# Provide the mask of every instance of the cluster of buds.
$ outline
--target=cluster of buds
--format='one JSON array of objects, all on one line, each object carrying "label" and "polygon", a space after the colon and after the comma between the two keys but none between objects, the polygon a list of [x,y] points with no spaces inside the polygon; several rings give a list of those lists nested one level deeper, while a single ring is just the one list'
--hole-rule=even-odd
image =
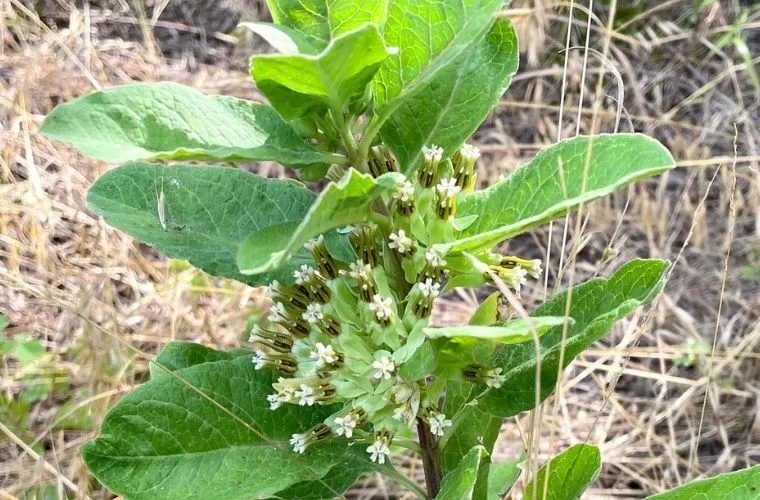
[{"label": "cluster of buds", "polygon": [[[305,244],[314,261],[314,267],[302,265],[293,272],[293,285],[274,281],[268,291],[273,303],[266,321],[255,326],[249,339],[257,348],[253,361],[256,369],[272,369],[280,375],[267,399],[273,411],[286,404],[304,406],[343,404],[342,408],[316,426],[293,436],[290,442],[296,452],[303,453],[312,445],[330,439],[366,439],[369,434],[371,443],[366,449],[372,461],[382,464],[389,458],[394,435],[407,432],[418,422],[424,422],[434,437],[441,437],[453,424],[438,408],[442,388],[428,377],[410,376],[406,366],[425,339],[424,332],[437,300],[450,273],[462,272],[455,255],[449,268],[448,256],[437,249],[453,232],[458,196],[471,190],[475,182],[475,165],[481,153],[467,144],[448,159],[437,145],[423,148],[424,162],[418,173],[391,192],[389,225],[381,229],[372,222],[353,226],[347,236],[357,260],[348,263],[338,262],[331,254],[322,235]],[[488,261],[490,270],[518,291],[528,275],[537,279],[541,272],[540,262],[513,257],[491,256]],[[462,362],[463,379],[497,389],[505,380],[500,369]],[[373,176],[400,171],[396,159],[385,146],[372,147],[367,165]],[[391,287],[400,280],[406,280],[404,287]]]}]

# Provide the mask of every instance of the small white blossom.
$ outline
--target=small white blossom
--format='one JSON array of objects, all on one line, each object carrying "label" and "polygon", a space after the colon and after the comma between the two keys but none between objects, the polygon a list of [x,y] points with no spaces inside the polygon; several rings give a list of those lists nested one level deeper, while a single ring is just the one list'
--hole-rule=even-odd
[{"label": "small white blossom", "polygon": [[481,154],[479,148],[469,144],[465,144],[459,149],[459,153],[465,161],[470,162],[475,162],[480,158]]},{"label": "small white blossom", "polygon": [[257,370],[263,369],[265,367],[268,360],[264,351],[258,350],[255,354],[253,359],[254,367]]},{"label": "small white blossom", "polygon": [[381,438],[377,438],[372,445],[365,450],[370,454],[370,459],[374,462],[381,464],[381,465],[385,463],[386,458],[390,456],[390,450],[388,446],[385,439]]},{"label": "small white blossom", "polygon": [[320,235],[306,242],[304,246],[309,252],[313,252],[316,249],[324,244],[324,236],[320,234]]},{"label": "small white blossom", "polygon": [[310,324],[314,325],[320,323],[324,318],[324,314],[322,309],[322,305],[317,303],[312,303],[308,305],[306,310],[302,314],[303,319],[307,321]]},{"label": "small white blossom", "polygon": [[434,299],[438,297],[440,293],[440,283],[433,283],[433,279],[429,278],[422,283],[419,283],[418,286],[420,293],[426,298],[430,298]]},{"label": "small white blossom", "polygon": [[268,317],[269,322],[276,322],[281,321],[287,319],[287,311],[282,303],[278,302],[274,302],[270,310]]},{"label": "small white blossom", "polygon": [[395,407],[393,414],[393,419],[399,421],[405,421],[407,420],[407,416],[408,410],[406,406],[400,406],[396,408]]},{"label": "small white blossom", "polygon": [[296,284],[302,285],[310,281],[316,274],[316,270],[313,268],[305,264],[302,264],[299,270],[294,271],[293,275],[295,280]]},{"label": "small white blossom", "polygon": [[391,297],[384,298],[379,294],[374,294],[372,303],[367,304],[370,310],[375,313],[377,320],[381,322],[388,321],[393,318],[392,301]]},{"label": "small white blossom", "polygon": [[307,444],[307,440],[305,436],[301,434],[293,434],[289,442],[293,447],[295,452],[301,454],[305,452]]},{"label": "small white blossom", "polygon": [[433,162],[437,163],[441,161],[444,152],[443,148],[437,146],[433,144],[434,145],[428,146],[423,146],[422,151],[424,158],[426,162]]},{"label": "small white blossom", "polygon": [[461,191],[461,187],[457,185],[457,182],[455,178],[451,177],[452,178],[442,179],[436,186],[436,190],[441,200],[441,206],[445,206],[448,201],[449,200],[454,197]]},{"label": "small white blossom", "polygon": [[366,264],[361,261],[357,261],[349,264],[350,269],[349,276],[357,280],[368,280],[371,276],[372,270],[370,265]]},{"label": "small white blossom", "polygon": [[343,417],[339,417],[335,418],[335,424],[339,426],[336,431],[339,436],[345,435],[347,438],[351,438],[353,434],[353,431],[357,425],[358,421],[358,417],[350,413]]},{"label": "small white blossom", "polygon": [[404,254],[411,250],[414,244],[413,240],[407,236],[404,230],[400,229],[397,233],[391,233],[389,236],[390,241],[388,245],[389,248],[397,250],[400,254]]},{"label": "small white blossom", "polygon": [[405,180],[405,183],[401,186],[396,189],[393,194],[393,198],[403,203],[407,203],[413,199],[414,195],[414,187],[411,182]]},{"label": "small white blossom", "polygon": [[542,261],[539,259],[532,259],[526,267],[527,272],[532,278],[537,279],[541,276],[542,272]]},{"label": "small white blossom", "polygon": [[436,436],[441,437],[444,433],[444,429],[452,425],[452,420],[446,419],[444,414],[436,412],[430,412],[428,416],[428,421],[431,433]]},{"label": "small white blossom", "polygon": [[300,384],[300,390],[295,391],[294,395],[299,401],[299,406],[313,406],[316,401],[316,397],[314,388],[305,384]]},{"label": "small white blossom", "polygon": [[501,374],[502,370],[501,368],[494,368],[487,371],[486,376],[486,386],[493,388],[500,388],[506,379],[505,375]]},{"label": "small white blossom", "polygon": [[521,287],[527,283],[527,279],[526,277],[528,274],[525,269],[518,265],[513,268],[512,271],[511,279],[509,284],[515,291],[519,293],[521,289]]},{"label": "small white blossom", "polygon": [[372,367],[377,370],[376,371],[373,378],[389,380],[395,370],[395,364],[392,359],[388,356],[384,356],[377,360],[372,363]]},{"label": "small white blossom", "polygon": [[315,343],[316,350],[310,353],[310,357],[316,359],[316,366],[320,368],[326,365],[331,365],[339,360],[338,356],[331,345],[325,345],[320,342]]},{"label": "small white blossom", "polygon": [[434,268],[444,267],[447,263],[441,254],[437,250],[430,248],[432,249],[427,250],[425,254],[426,261]]},{"label": "small white blossom", "polygon": [[282,402],[280,399],[279,394],[272,394],[267,396],[267,400],[270,404],[270,408],[271,410],[275,410],[281,406]]}]

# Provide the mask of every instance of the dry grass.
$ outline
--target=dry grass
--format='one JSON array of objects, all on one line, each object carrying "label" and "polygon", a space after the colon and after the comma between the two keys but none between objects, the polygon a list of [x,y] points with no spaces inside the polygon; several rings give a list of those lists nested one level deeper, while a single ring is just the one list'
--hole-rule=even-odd
[{"label": "dry grass", "polygon": [[[760,460],[760,293],[760,174],[758,101],[744,62],[727,49],[711,55],[709,47],[737,18],[733,4],[717,3],[700,14],[686,15],[691,2],[675,0],[644,11],[627,29],[607,29],[608,8],[594,7],[589,44],[588,69],[583,73],[586,22],[576,10],[570,25],[566,3],[517,2],[507,14],[518,24],[527,52],[520,75],[474,139],[485,153],[480,179],[484,184],[510,172],[542,146],[581,131],[637,130],[655,135],[671,149],[681,168],[598,202],[567,221],[567,240],[563,243],[564,219],[553,224],[549,289],[610,271],[631,257],[665,257],[677,262],[664,294],[653,306],[633,313],[564,372],[561,396],[542,405],[539,428],[529,429],[529,414],[506,421],[496,459],[518,456],[531,432],[541,432],[540,462],[572,443],[587,441],[601,446],[605,466],[589,498],[639,498],[690,479],[757,464]],[[150,26],[157,19],[121,7],[80,9],[54,4],[60,16],[40,19],[19,0],[0,0],[0,312],[10,320],[9,333],[25,333],[42,341],[47,354],[35,371],[67,385],[34,404],[22,422],[5,422],[0,440],[0,494],[12,498],[47,482],[82,497],[109,497],[87,474],[77,450],[95,431],[60,427],[65,413],[84,407],[97,425],[109,404],[146,378],[147,361],[170,339],[187,339],[225,348],[239,345],[248,317],[267,307],[260,292],[172,263],[96,219],[84,206],[85,189],[107,167],[87,160],[35,133],[52,106],[97,88],[133,81],[175,80],[209,92],[256,98],[240,55],[200,39],[190,52],[160,54],[163,32]],[[452,293],[441,301],[438,322],[463,322],[478,302],[472,293]],[[16,399],[30,387],[14,361],[0,365],[2,397]],[[513,239],[509,249],[526,256],[545,257],[549,235],[546,229]],[[395,487],[373,476],[354,495],[363,498],[395,496]],[[200,27],[163,16],[157,20],[179,33],[199,33]],[[522,297],[528,310],[544,297],[543,287],[537,286]],[[284,175],[280,166],[266,164],[253,167],[267,176]],[[687,340],[708,345],[688,362]],[[207,45],[221,63],[209,66],[199,54]],[[758,30],[760,13],[751,11],[747,25]],[[227,34],[207,33],[204,40],[227,41]],[[565,53],[567,57],[566,90],[561,94]],[[760,39],[747,40],[757,58]],[[560,255],[566,269],[558,273]]]}]

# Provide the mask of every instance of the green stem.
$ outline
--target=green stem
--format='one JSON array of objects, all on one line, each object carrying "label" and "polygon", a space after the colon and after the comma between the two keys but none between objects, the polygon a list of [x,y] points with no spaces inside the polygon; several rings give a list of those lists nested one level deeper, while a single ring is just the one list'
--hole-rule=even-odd
[{"label": "green stem", "polygon": [[395,469],[391,464],[386,467],[379,468],[383,474],[399,484],[406,487],[411,492],[421,499],[427,499],[428,497],[423,489],[418,484]]},{"label": "green stem", "polygon": [[374,139],[379,132],[383,125],[390,116],[395,107],[394,105],[392,108],[383,109],[380,113],[373,116],[370,121],[359,145],[359,157],[364,163],[368,157],[369,150]]}]

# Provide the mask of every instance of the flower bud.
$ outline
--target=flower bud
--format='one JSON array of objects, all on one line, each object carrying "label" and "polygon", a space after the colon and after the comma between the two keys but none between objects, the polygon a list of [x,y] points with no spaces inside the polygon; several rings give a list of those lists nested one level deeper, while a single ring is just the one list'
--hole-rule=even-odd
[{"label": "flower bud", "polygon": [[381,263],[381,259],[376,244],[375,233],[376,235],[376,226],[367,224],[354,226],[352,230],[349,234],[349,240],[353,248],[361,261],[373,268]]},{"label": "flower bud", "polygon": [[[503,280],[506,285],[515,290],[515,292],[519,294],[521,290],[521,287],[527,283],[527,271],[518,265],[511,268],[507,268],[499,266],[489,266],[489,268],[495,272],[501,280]],[[490,274],[486,273],[485,278],[489,283],[493,281]]]},{"label": "flower bud", "polygon": [[440,284],[429,278],[424,281],[417,284],[419,294],[412,307],[413,313],[419,318],[425,318],[429,317],[432,311],[434,302],[440,293]]},{"label": "flower bud", "polygon": [[438,168],[443,155],[443,149],[435,145],[423,146],[422,151],[424,160],[422,168],[418,171],[418,178],[420,185],[426,188],[430,188],[435,184],[438,174]]},{"label": "flower bud", "polygon": [[480,156],[480,152],[478,148],[468,144],[464,144],[452,157],[453,170],[457,185],[465,192],[471,191],[475,183],[475,176],[474,167],[476,162]]},{"label": "flower bud", "polygon": [[489,387],[498,388],[505,382],[506,378],[502,373],[502,368],[494,368],[490,369],[478,364],[471,364],[463,369],[463,377],[467,380],[474,383],[485,384]]},{"label": "flower bud", "polygon": [[500,262],[500,266],[509,269],[520,267],[526,271],[529,276],[535,279],[541,278],[542,270],[542,261],[539,259],[524,259],[513,256],[504,256]]},{"label": "flower bud", "polygon": [[425,252],[425,265],[419,279],[420,282],[424,282],[429,279],[435,282],[441,281],[444,269],[447,263],[441,254],[432,247]]},{"label": "flower bud", "polygon": [[296,284],[303,292],[307,294],[309,298],[322,304],[326,303],[330,300],[331,294],[331,290],[318,271],[304,263],[298,270],[294,271],[294,277]]},{"label": "flower bud", "polygon": [[334,422],[337,427],[335,431],[338,436],[345,435],[346,438],[351,438],[353,435],[354,428],[361,427],[366,422],[368,414],[362,407],[357,407],[344,416],[335,418]]},{"label": "flower bud", "polygon": [[390,297],[384,298],[379,294],[377,293],[373,296],[372,301],[368,305],[369,309],[375,314],[375,318],[378,323],[383,326],[388,326],[394,322],[393,302]]},{"label": "flower bud", "polygon": [[406,233],[402,228],[396,233],[391,233],[389,236],[389,240],[388,247],[395,251],[401,256],[410,256],[414,254],[416,250],[416,245],[414,241],[406,235]]},{"label": "flower bud", "polygon": [[260,325],[256,325],[253,329],[248,341],[252,343],[260,344],[272,350],[283,354],[291,351],[293,344],[293,340],[292,335],[272,329],[265,328]]},{"label": "flower bud", "polygon": [[274,281],[270,284],[267,295],[274,301],[288,304],[293,309],[297,311],[304,311],[311,301],[307,294],[305,294],[301,288],[282,284],[278,281]]},{"label": "flower bud", "polygon": [[427,407],[424,412],[424,419],[428,424],[431,434],[438,437],[443,437],[446,428],[452,426],[452,421],[446,418],[444,414],[439,412],[433,407]]},{"label": "flower bud", "polygon": [[445,219],[453,217],[456,213],[456,196],[461,191],[461,187],[457,185],[456,179],[452,177],[452,178],[443,179],[435,186],[437,197],[437,212],[440,218]]},{"label": "flower bud", "polygon": [[330,254],[325,244],[323,235],[319,235],[319,236],[311,240],[304,245],[306,249],[310,252],[321,274],[328,279],[332,279],[338,276],[338,266]]},{"label": "flower bud", "polygon": [[371,461],[382,465],[390,455],[390,446],[392,442],[392,434],[386,430],[375,433],[375,440],[372,445],[365,449],[370,456]]},{"label": "flower bud", "polygon": [[393,201],[393,207],[398,215],[403,216],[408,216],[414,213],[416,209],[416,203],[414,195],[415,192],[414,187],[408,180],[403,185],[396,188],[392,195]]},{"label": "flower bud", "polygon": [[272,384],[278,394],[288,394],[292,391],[293,396],[289,402],[303,406],[312,406],[315,404],[330,404],[335,394],[335,387],[327,381],[315,376],[314,377],[298,378],[279,378],[277,383]]},{"label": "flower bud", "polygon": [[275,354],[267,352],[263,350],[258,350],[255,354],[253,360],[256,370],[267,368],[276,371],[282,376],[293,375],[297,370],[297,361],[291,356],[287,354]]},{"label": "flower bud", "polygon": [[382,145],[373,146],[369,152],[368,165],[369,171],[375,178],[389,172],[398,172],[399,170],[398,163],[395,157],[387,147],[381,144]]},{"label": "flower bud", "polygon": [[378,293],[377,285],[372,274],[372,270],[369,264],[366,264],[361,261],[358,261],[350,264],[350,269],[349,276],[357,281],[361,300],[367,303],[371,302],[374,295]]},{"label": "flower bud", "polygon": [[310,331],[310,325],[303,319],[299,313],[295,312],[284,306],[282,302],[274,302],[271,308],[268,316],[268,320],[273,323],[280,325],[294,335],[300,338],[308,337]]},{"label": "flower bud", "polygon": [[295,452],[301,454],[310,446],[315,443],[329,439],[332,435],[330,428],[324,424],[320,423],[303,433],[299,434],[293,434],[290,443],[293,447]]},{"label": "flower bud", "polygon": [[321,304],[313,303],[308,306],[306,311],[302,314],[302,318],[310,324],[315,326],[327,335],[337,337],[340,333],[340,320],[333,315],[325,313]]}]

